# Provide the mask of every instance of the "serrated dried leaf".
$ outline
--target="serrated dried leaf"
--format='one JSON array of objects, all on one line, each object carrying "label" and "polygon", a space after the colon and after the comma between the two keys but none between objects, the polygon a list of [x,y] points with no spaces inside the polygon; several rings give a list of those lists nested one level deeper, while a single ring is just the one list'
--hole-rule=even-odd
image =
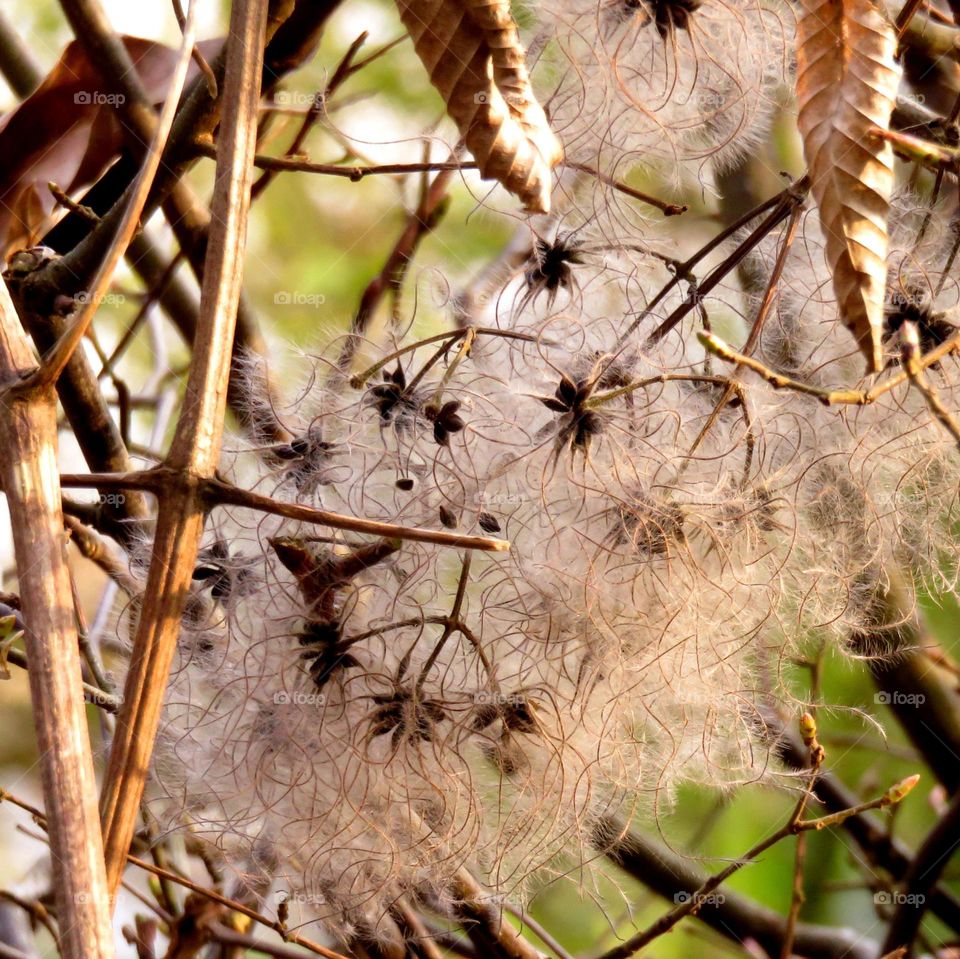
[{"label": "serrated dried leaf", "polygon": [[804,11],[798,26],[797,78],[798,122],[811,179],[811,190],[818,206],[842,321],[854,334],[872,372],[882,369],[881,339],[887,266],[889,201],[893,187],[893,151],[891,145],[870,132],[873,127],[888,129],[900,78],[900,68],[894,59],[897,45],[895,30],[873,0],[803,0]]},{"label": "serrated dried leaf", "polygon": [[400,16],[427,71],[485,179],[496,179],[532,212],[550,212],[551,168],[563,158],[561,147],[533,93],[525,63],[525,53],[507,0],[397,0]]}]

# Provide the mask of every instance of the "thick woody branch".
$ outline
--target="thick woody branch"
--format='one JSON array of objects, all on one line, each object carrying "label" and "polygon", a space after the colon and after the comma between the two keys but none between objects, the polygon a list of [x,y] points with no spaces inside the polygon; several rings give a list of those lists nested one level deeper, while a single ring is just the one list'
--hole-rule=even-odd
[{"label": "thick woody branch", "polygon": [[31,52],[21,43],[16,31],[4,11],[0,10],[0,70],[13,91],[19,98],[25,98],[38,86],[42,79],[42,73]]},{"label": "thick woody branch", "polygon": [[932,902],[932,894],[943,872],[952,859],[960,839],[960,793],[955,793],[947,810],[927,836],[919,849],[904,878],[902,894],[887,933],[882,951],[885,955],[901,947],[912,948],[928,904]]},{"label": "thick woody branch", "polygon": [[479,955],[493,957],[497,959],[541,959],[539,952],[525,940],[515,928],[506,920],[501,907],[490,902],[488,897],[466,869],[460,869],[455,877],[453,891],[456,898],[453,907],[454,913],[473,943]]},{"label": "thick woody branch", "polygon": [[339,369],[347,371],[379,304],[388,292],[397,297],[410,263],[424,237],[433,230],[445,210],[448,186],[453,173],[453,169],[445,169],[440,171],[425,192],[416,210],[410,215],[403,231],[396,242],[379,274],[370,281],[362,294],[358,309],[352,321],[350,332],[338,360]]},{"label": "thick woody branch", "polygon": [[[118,183],[111,183],[106,196],[95,208],[102,218],[65,256],[52,262],[30,278],[34,300],[51,299],[57,294],[70,294],[82,289],[102,258],[123,209],[122,194],[129,186],[132,175],[128,165],[121,172]],[[212,98],[206,76],[199,76],[190,86],[181,103],[144,214],[146,218],[163,203],[197,159],[192,145],[198,136],[211,135],[220,123],[224,97]],[[303,0],[294,8],[292,0],[273,0],[270,6],[266,36],[272,37],[262,69],[265,89],[291,68],[299,64],[315,45],[324,24],[340,0]],[[225,68],[226,54],[224,50],[209,63],[215,75],[220,79]],[[283,29],[288,19],[297,22],[291,29]],[[110,177],[111,171],[107,171],[101,181]]]},{"label": "thick woody branch", "polygon": [[114,272],[139,225],[150,187],[158,168],[161,153],[172,123],[177,103],[184,84],[193,46],[194,26],[193,12],[195,7],[191,6],[191,15],[187,20],[180,57],[174,69],[167,98],[159,118],[149,124],[151,138],[143,159],[143,166],[131,190],[122,215],[110,244],[99,266],[82,303],[68,329],[45,357],[41,368],[37,375],[42,382],[56,383],[89,329],[102,297],[106,294]]},{"label": "thick woody branch", "polygon": [[[91,231],[84,225],[79,241],[70,242],[68,254],[43,265],[20,279],[15,294],[28,329],[41,349],[47,349],[63,332],[63,323],[53,307],[58,298],[82,292],[102,259],[124,208],[124,193],[137,168],[122,157],[89,192],[103,192],[95,208],[102,218]],[[84,356],[74,356],[58,386],[60,398],[89,465],[94,470],[128,471],[131,467],[120,434],[111,418]],[[264,88],[272,86],[280,77],[303,62],[315,48],[324,25],[340,0],[301,0],[294,7],[291,0],[273,3],[266,34],[272,38],[263,68]],[[168,196],[195,160],[190,146],[197,135],[215,130],[220,118],[221,100],[212,98],[205,76],[194,81],[179,111],[143,214],[145,220]],[[123,520],[147,515],[142,497],[130,496],[116,515],[118,536],[124,534]],[[219,77],[223,73],[224,55],[214,59],[212,66]]]},{"label": "thick woody branch", "polygon": [[56,393],[47,383],[31,390],[17,389],[23,377],[36,368],[35,359],[5,286],[0,282],[0,376],[7,391],[0,405],[0,435],[4,447],[0,475],[10,511],[24,623],[31,695],[49,832],[61,944],[65,959],[79,959],[93,955],[107,959],[113,955],[109,894],[104,871],[102,843],[96,807],[96,783],[86,720],[78,642],[67,567],[57,467]]},{"label": "thick woody branch", "polygon": [[938,648],[936,641],[928,632],[920,612],[908,604],[903,586],[894,578],[878,603],[875,627],[851,636],[851,642],[856,650],[871,653],[886,648],[887,655],[871,657],[869,665],[876,686],[888,699],[890,709],[938,779],[953,794],[960,786],[960,699],[955,676],[934,660],[930,653]]}]

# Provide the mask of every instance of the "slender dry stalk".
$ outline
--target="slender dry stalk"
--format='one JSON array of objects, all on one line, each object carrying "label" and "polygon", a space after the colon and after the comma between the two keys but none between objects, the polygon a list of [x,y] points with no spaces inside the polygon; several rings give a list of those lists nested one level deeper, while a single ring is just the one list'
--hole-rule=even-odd
[{"label": "slender dry stalk", "polygon": [[110,915],[110,894],[104,869],[102,842],[96,807],[96,782],[86,720],[78,641],[71,598],[70,574],[67,568],[57,465],[56,393],[49,382],[23,389],[19,380],[36,369],[36,361],[5,285],[0,281],[0,370],[5,394],[0,405],[0,429],[5,451],[0,469],[11,517],[25,630],[32,704],[37,735],[63,956],[67,959],[95,956],[109,959],[114,955]]},{"label": "slender dry stalk", "polygon": [[204,273],[196,341],[184,406],[167,462],[172,480],[160,498],[156,534],[146,589],[121,711],[108,765],[101,804],[109,885],[114,891],[118,887],[134,830],[159,720],[161,705],[204,521],[203,481],[213,476],[219,456],[237,306],[239,302],[266,27],[268,0],[243,0],[233,6],[228,44],[221,139],[225,148],[218,158],[211,232]]}]

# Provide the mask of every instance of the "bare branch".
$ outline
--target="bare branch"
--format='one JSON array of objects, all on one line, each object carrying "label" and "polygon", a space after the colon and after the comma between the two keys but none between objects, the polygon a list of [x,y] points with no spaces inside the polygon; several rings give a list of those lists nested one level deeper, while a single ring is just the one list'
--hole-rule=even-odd
[{"label": "bare branch", "polygon": [[49,816],[51,853],[64,959],[80,959],[92,953],[109,959],[114,954],[110,918],[110,896],[104,870],[102,843],[96,807],[96,782],[84,708],[78,641],[73,615],[70,578],[64,555],[64,534],[57,469],[56,395],[49,383],[29,390],[12,389],[37,366],[5,285],[0,281],[0,375],[6,395],[0,406],[0,429],[5,451],[0,461],[0,475],[10,511],[23,612],[33,712],[38,741],[44,800]]}]

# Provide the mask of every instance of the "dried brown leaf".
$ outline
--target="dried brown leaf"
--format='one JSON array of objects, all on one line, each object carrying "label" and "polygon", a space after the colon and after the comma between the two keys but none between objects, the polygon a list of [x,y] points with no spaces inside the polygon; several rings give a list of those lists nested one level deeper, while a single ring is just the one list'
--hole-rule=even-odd
[{"label": "dried brown leaf", "polygon": [[48,225],[48,219],[43,200],[35,184],[29,182],[16,194],[9,208],[6,226],[6,237],[0,249],[0,258],[6,261],[11,253],[22,249],[26,249],[36,244],[42,235],[44,227]]},{"label": "dried brown leaf", "polygon": [[[38,88],[16,108],[0,119],[0,236],[5,238],[6,254],[30,243],[28,235],[39,220],[53,213],[55,202],[46,184],[53,180],[70,195],[95,181],[124,148],[123,132],[115,115],[114,100],[109,86],[78,42],[72,41]],[[146,39],[128,36],[121,38],[151,99],[161,104],[178,56],[176,50]],[[215,51],[221,41],[207,41],[198,46],[209,56]],[[30,201],[29,220],[23,223],[24,203]],[[10,224],[16,216],[20,222]]]},{"label": "dried brown leaf", "polygon": [[893,153],[891,145],[870,133],[872,127],[888,129],[901,72],[895,60],[897,41],[894,28],[872,0],[803,0],[804,11],[798,26],[797,77],[798,123],[826,242],[826,249],[842,320],[853,333],[873,372],[882,369],[881,337],[887,269],[889,199],[893,188]]},{"label": "dried brown leaf", "polygon": [[525,63],[525,53],[507,0],[397,0],[400,16],[427,71],[485,179],[495,179],[520,199],[527,211],[548,212],[550,207],[551,169],[562,159],[562,149],[532,91]]}]

